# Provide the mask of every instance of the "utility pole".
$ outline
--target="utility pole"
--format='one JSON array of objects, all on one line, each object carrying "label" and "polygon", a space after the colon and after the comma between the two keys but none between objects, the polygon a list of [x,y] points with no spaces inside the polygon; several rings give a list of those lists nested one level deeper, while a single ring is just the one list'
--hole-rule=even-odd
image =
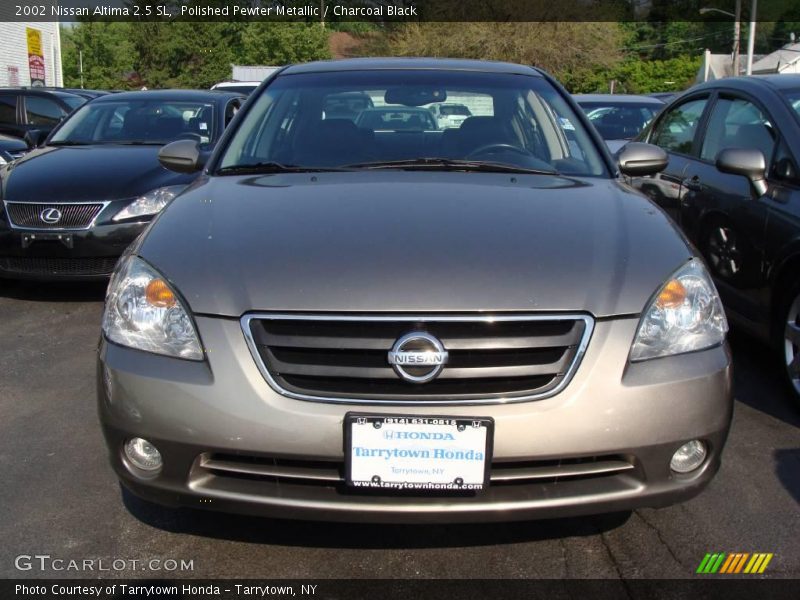
[{"label": "utility pole", "polygon": [[733,64],[733,76],[739,76],[740,72],[740,50],[741,28],[740,22],[741,20],[741,0],[736,0],[735,9],[734,31],[733,54],[732,62]]},{"label": "utility pole", "polygon": [[83,65],[82,56],[82,50],[79,50],[79,63],[80,81],[80,85],[81,89],[84,89]]},{"label": "utility pole", "polygon": [[749,26],[748,45],[748,50],[746,72],[748,76],[752,74],[752,69],[756,24],[757,0],[752,0]]}]

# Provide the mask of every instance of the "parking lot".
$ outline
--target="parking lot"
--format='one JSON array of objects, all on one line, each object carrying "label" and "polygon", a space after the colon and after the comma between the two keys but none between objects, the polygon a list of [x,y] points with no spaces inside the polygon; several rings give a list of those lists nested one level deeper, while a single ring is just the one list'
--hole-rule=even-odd
[{"label": "parking lot", "polygon": [[[449,526],[387,526],[332,524],[255,519],[197,511],[166,511],[133,500],[123,504],[116,479],[108,466],[95,410],[95,357],[104,290],[102,285],[49,285],[1,281],[0,290],[0,455],[3,483],[0,487],[0,577],[96,577],[93,572],[41,570],[37,562],[28,570],[18,570],[19,555],[49,555],[54,559],[95,561],[94,567],[120,559],[127,565],[101,576],[144,577],[425,578],[543,578],[692,577],[706,552],[767,552],[775,554],[763,577],[800,577],[800,476],[800,413],[793,408],[764,349],[748,338],[734,334],[731,339],[735,368],[735,416],[721,471],[705,492],[687,503],[660,510],[642,509],[629,514],[565,520],[505,524]],[[153,572],[143,565],[154,559],[191,561],[191,569],[180,573]]]}]

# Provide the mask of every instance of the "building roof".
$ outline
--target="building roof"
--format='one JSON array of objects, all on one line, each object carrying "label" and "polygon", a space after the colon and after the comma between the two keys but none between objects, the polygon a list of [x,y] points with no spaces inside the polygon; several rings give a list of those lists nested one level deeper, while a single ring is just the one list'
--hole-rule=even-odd
[{"label": "building roof", "polygon": [[782,48],[768,55],[753,63],[752,68],[752,73],[779,73],[784,69],[800,60],[800,43],[786,45]]}]

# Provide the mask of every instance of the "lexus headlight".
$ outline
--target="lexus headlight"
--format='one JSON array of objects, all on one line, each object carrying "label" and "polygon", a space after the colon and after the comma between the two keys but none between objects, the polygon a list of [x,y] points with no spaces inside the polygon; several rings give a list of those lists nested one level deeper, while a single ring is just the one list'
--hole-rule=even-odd
[{"label": "lexus headlight", "polygon": [[187,185],[178,185],[159,188],[151,191],[136,199],[116,214],[112,220],[117,221],[139,217],[154,215],[161,211],[168,203],[185,189]]},{"label": "lexus headlight", "polygon": [[722,343],[728,330],[728,326],[724,311],[714,284],[700,260],[692,259],[684,265],[664,284],[643,314],[631,351],[631,361],[637,361],[705,349]]},{"label": "lexus headlight", "polygon": [[108,288],[103,319],[103,331],[108,339],[118,344],[150,352],[195,360],[203,360],[203,351],[192,320],[172,287],[154,268],[138,257],[127,255],[116,269]]}]

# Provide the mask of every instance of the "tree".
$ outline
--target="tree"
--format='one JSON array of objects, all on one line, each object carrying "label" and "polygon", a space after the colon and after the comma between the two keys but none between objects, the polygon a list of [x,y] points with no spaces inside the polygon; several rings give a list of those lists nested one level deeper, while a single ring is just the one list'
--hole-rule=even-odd
[{"label": "tree", "polygon": [[311,24],[292,22],[255,22],[248,22],[242,34],[242,52],[240,58],[242,64],[259,65],[277,65],[331,58],[328,43],[329,32],[318,23]]},{"label": "tree", "polygon": [[96,23],[88,22],[79,24],[73,28],[63,27],[61,31],[62,41],[62,61],[65,87],[80,87],[80,54],[82,51],[83,61],[84,87],[92,89],[115,89],[127,87],[125,77],[133,68],[133,47],[128,38],[129,23]]}]

